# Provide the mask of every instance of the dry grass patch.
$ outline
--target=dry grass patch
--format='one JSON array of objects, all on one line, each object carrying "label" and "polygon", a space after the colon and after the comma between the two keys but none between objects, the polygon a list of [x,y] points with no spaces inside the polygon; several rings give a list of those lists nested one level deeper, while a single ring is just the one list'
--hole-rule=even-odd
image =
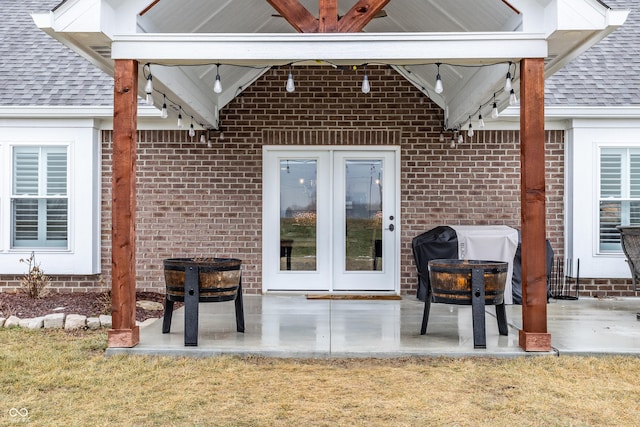
[{"label": "dry grass patch", "polygon": [[0,424],[6,425],[14,421],[9,414],[10,408],[27,408],[32,425],[215,426],[359,426],[422,426],[429,425],[484,426],[549,426],[640,425],[640,359],[633,357],[576,358],[572,357],[536,357],[513,359],[458,359],[436,358],[304,360],[223,357],[202,359],[125,356],[103,357],[107,334],[103,332],[87,332],[71,335],[62,331],[30,331],[0,329]]}]

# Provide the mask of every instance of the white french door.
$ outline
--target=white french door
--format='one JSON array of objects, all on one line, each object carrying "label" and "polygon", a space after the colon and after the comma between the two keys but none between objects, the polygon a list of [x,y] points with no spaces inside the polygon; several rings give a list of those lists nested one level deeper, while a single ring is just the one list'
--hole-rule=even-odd
[{"label": "white french door", "polygon": [[372,291],[398,292],[399,231],[398,206],[397,149],[365,148],[361,149],[323,148],[264,147],[263,192],[263,291],[321,291],[325,292]]}]

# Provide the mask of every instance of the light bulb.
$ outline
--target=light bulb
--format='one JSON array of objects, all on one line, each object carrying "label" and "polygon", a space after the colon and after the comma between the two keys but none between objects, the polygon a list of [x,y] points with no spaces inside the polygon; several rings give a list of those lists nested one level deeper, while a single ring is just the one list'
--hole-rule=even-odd
[{"label": "light bulb", "polygon": [[435,85],[434,89],[437,94],[439,94],[443,92],[443,86],[442,81],[439,70],[440,64],[441,63],[437,63],[437,73]]},{"label": "light bulb", "polygon": [[439,142],[443,143],[445,139],[443,132],[441,132],[439,136]]},{"label": "light bulb", "polygon": [[370,91],[370,85],[369,80],[367,74],[365,74],[363,78],[361,89],[364,94],[368,94]]},{"label": "light bulb", "polygon": [[191,124],[189,130],[188,134],[190,137],[194,137],[195,135],[195,130],[193,124]]},{"label": "light bulb", "polygon": [[177,127],[180,129],[184,128],[183,127],[183,121],[181,113],[179,113],[177,121]]},{"label": "light bulb", "polygon": [[219,68],[220,64],[217,64],[216,67],[216,76],[214,85],[213,89],[215,93],[221,93],[222,91],[221,79],[219,73]]},{"label": "light bulb", "polygon": [[471,123],[470,121],[468,130],[467,134],[469,138],[470,136],[470,138],[474,136],[474,131]]},{"label": "light bulb", "polygon": [[167,106],[164,102],[160,114],[161,118],[166,119],[168,116]]},{"label": "light bulb", "polygon": [[219,139],[222,140],[224,140],[224,133],[221,129]]},{"label": "light bulb", "polygon": [[145,85],[145,93],[149,95],[150,94],[152,94],[153,90],[152,76],[151,74],[147,77],[147,81]]},{"label": "light bulb", "polygon": [[460,132],[458,136],[458,143],[460,144],[464,142],[464,140],[462,132]]},{"label": "light bulb", "polygon": [[439,94],[443,92],[443,86],[440,74],[438,74],[436,78],[435,91],[438,95]]},{"label": "light bulb", "polygon": [[507,92],[511,90],[512,88],[511,76],[510,72],[507,72],[506,78],[505,81],[504,90]]},{"label": "light bulb", "polygon": [[200,143],[204,143],[202,144],[206,143],[206,138],[204,133],[201,133],[200,139]]},{"label": "light bulb", "polygon": [[516,95],[514,89],[511,89],[510,92],[509,105],[513,106],[514,105],[518,103],[518,100]]},{"label": "light bulb", "polygon": [[207,147],[210,148],[212,148],[212,144],[210,140],[207,142]]},{"label": "light bulb", "polygon": [[485,126],[485,125],[482,114],[480,112],[478,119],[478,127],[479,129],[483,129]]},{"label": "light bulb", "polygon": [[453,133],[452,136],[450,143],[450,147],[452,148],[456,148],[455,147],[456,140]]},{"label": "light bulb", "polygon": [[497,119],[499,115],[498,109],[497,107],[497,103],[495,102],[494,101],[491,113],[491,117],[494,119]]},{"label": "light bulb", "polygon": [[292,73],[290,72],[289,72],[286,84],[286,91],[290,93],[295,91],[295,85]]}]

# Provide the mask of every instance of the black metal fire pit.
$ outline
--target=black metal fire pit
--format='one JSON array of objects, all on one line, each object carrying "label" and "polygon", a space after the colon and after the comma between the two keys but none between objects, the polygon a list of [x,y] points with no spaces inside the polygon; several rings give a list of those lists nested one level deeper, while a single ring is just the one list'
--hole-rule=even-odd
[{"label": "black metal fire pit", "polygon": [[237,332],[244,332],[244,322],[241,275],[241,261],[233,258],[174,258],[163,260],[166,287],[165,308],[162,331],[164,334],[170,331],[174,302],[185,302],[185,346],[197,346],[198,330],[198,302],[219,302],[235,300],[236,320]]},{"label": "black metal fire pit", "polygon": [[445,259],[428,261],[429,277],[429,289],[426,297],[421,331],[421,335],[426,334],[431,302],[464,305],[472,305],[474,348],[486,348],[485,305],[495,305],[498,327],[500,335],[508,335],[508,331],[504,301],[504,291],[507,277],[508,267],[508,262],[473,260]]}]

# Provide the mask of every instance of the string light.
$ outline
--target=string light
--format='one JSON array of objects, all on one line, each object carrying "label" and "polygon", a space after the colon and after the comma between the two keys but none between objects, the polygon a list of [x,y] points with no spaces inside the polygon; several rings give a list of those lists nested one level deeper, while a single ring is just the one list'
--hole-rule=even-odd
[{"label": "string light", "polygon": [[216,127],[219,133],[219,140],[224,140],[224,132],[223,128],[221,124],[221,120],[218,120],[217,125]]},{"label": "string light", "polygon": [[497,107],[497,103],[495,98],[495,94],[494,92],[493,100],[493,104],[491,113],[491,117],[496,120],[499,116],[498,108]]},{"label": "string light", "polygon": [[[491,118],[496,119],[500,116],[497,107],[497,95],[503,91],[509,94],[509,105],[517,104],[518,100],[513,85],[513,76],[511,72],[513,62],[510,61],[505,79],[505,88],[493,93],[492,98],[478,107],[478,121],[476,129],[484,129],[485,125],[481,111],[487,104],[492,103]],[[146,100],[149,105],[154,105],[153,94],[154,89],[152,73],[150,68],[151,64],[147,63],[143,68],[146,81],[145,88]],[[444,132],[450,129],[455,129],[455,134],[452,133],[452,148],[457,143],[462,143],[464,139],[462,132],[462,123],[454,126],[445,125],[439,136],[439,141],[444,142]],[[166,98],[166,94],[160,92],[163,96],[163,102],[161,112],[161,117],[166,118],[168,114],[167,103],[172,103],[178,110],[178,120],[177,125],[179,129],[183,128],[182,107]],[[287,77],[286,88],[289,93],[295,91],[295,83],[293,79],[292,67],[293,63],[290,63]],[[437,69],[436,82],[434,88],[435,93],[442,93],[444,89],[440,72],[440,63],[436,63]],[[366,68],[368,64],[363,64],[364,74],[361,89],[364,94],[369,93],[371,88]],[[214,85],[214,92],[219,93],[223,91],[219,72],[220,66],[219,62],[216,66],[216,79]],[[188,133],[191,138],[195,137],[194,118],[192,115]],[[470,114],[467,132],[468,137],[473,137],[475,129],[472,124]],[[471,65],[451,65],[465,67],[482,67],[499,65],[495,64]],[[224,133],[218,125],[219,139],[224,140]],[[408,73],[407,77],[411,81],[411,71],[404,65],[403,69]],[[431,98],[427,90],[421,86],[421,91]],[[330,63],[326,62],[334,68],[344,68]],[[242,91],[241,85],[235,95]],[[357,65],[348,68],[357,69]],[[391,66],[387,64],[387,72]],[[259,67],[264,70],[268,67]],[[243,103],[244,98],[238,102]],[[507,92],[506,87],[511,87]],[[239,64],[238,67],[246,67]],[[204,128],[204,124],[198,124]]]},{"label": "string light", "polygon": [[145,64],[144,68],[143,66],[143,72],[145,67],[148,69],[148,75],[146,78],[147,80],[145,86],[146,100],[146,104],[148,105],[152,105],[154,104],[153,95],[152,97],[153,89],[153,84],[152,79],[153,79],[150,68],[150,64]]},{"label": "string light", "polygon": [[508,70],[506,75],[504,88],[505,92],[509,92],[512,88],[512,80],[510,71],[512,63],[510,60],[508,67]]},{"label": "string light", "polygon": [[517,104],[518,102],[518,101],[517,97],[513,88],[510,90],[509,105],[511,105],[512,106]]},{"label": "string light", "polygon": [[434,89],[437,94],[439,94],[443,92],[443,86],[440,74],[440,63],[437,63],[437,73],[435,85]]},{"label": "string light", "polygon": [[195,135],[195,131],[193,121],[193,116],[191,116],[191,122],[190,127],[188,133],[189,137],[193,138]]},{"label": "string light", "polygon": [[161,117],[161,118],[165,119],[169,116],[168,115],[166,100],[166,95],[163,95],[163,103],[160,115]]},{"label": "string light", "polygon": [[206,139],[205,134],[203,131],[200,136],[200,143],[206,143]]},{"label": "string light", "polygon": [[290,64],[289,72],[286,85],[286,91],[290,93],[294,92],[295,90],[295,85],[292,73],[292,65]]},{"label": "string light", "polygon": [[219,68],[220,64],[216,64],[216,76],[214,86],[213,88],[214,92],[218,94],[222,92],[221,78],[220,77],[219,72]]},{"label": "string light", "polygon": [[370,85],[368,77],[366,70],[366,63],[364,66],[364,75],[362,83],[361,88],[362,93],[367,94],[370,92]]}]

